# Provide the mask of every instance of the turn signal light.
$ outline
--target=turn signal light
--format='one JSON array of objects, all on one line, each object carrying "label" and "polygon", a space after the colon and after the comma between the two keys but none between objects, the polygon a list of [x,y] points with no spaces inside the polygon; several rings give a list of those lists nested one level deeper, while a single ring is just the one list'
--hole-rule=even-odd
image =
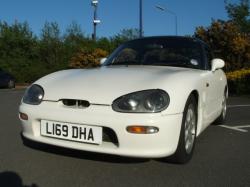
[{"label": "turn signal light", "polygon": [[153,134],[159,132],[159,129],[157,127],[147,126],[129,126],[128,125],[127,130],[129,133],[140,134]]},{"label": "turn signal light", "polygon": [[20,111],[19,115],[22,120],[28,120],[28,115],[24,113],[21,113]]}]

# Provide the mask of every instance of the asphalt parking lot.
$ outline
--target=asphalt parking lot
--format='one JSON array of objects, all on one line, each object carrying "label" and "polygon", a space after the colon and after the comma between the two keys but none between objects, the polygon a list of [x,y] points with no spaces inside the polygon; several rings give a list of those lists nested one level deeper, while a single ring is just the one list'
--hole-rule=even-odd
[{"label": "asphalt parking lot", "polygon": [[1,187],[10,186],[36,186],[41,187],[102,186],[187,186],[196,187],[209,186],[241,186],[250,187],[250,97],[235,97],[229,98],[228,103],[229,108],[225,126],[210,126],[198,139],[193,159],[187,165],[177,165],[165,162],[161,160],[150,160],[119,157],[107,155],[58,149],[44,146],[37,149],[23,145],[20,135],[21,130],[19,121],[17,116],[19,103],[23,94],[23,90],[0,90],[0,185]]}]

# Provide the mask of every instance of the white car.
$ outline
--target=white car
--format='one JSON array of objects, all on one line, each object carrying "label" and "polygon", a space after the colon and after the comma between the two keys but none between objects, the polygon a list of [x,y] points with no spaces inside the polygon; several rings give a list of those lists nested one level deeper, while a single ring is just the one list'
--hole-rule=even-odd
[{"label": "white car", "polygon": [[195,147],[196,137],[200,135],[203,130],[216,120],[221,123],[224,121],[226,113],[226,100],[228,91],[226,77],[223,71],[224,61],[220,59],[214,59],[212,54],[206,44],[196,38],[178,37],[148,37],[127,42],[113,52],[100,68],[84,69],[76,69],[61,71],[48,75],[35,82],[26,90],[19,109],[19,115],[22,125],[22,134],[24,138],[33,141],[73,149],[133,157],[158,158],[173,156],[175,162],[184,163],[191,159]]}]

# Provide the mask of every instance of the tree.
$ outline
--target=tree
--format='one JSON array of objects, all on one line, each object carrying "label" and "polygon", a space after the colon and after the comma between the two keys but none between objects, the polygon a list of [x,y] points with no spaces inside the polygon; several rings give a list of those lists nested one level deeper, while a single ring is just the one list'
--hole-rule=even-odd
[{"label": "tree", "polygon": [[139,38],[139,30],[137,29],[122,29],[118,34],[113,37],[110,38],[111,44],[112,42],[113,48],[115,48],[119,46],[119,45],[127,41],[132,40],[138,38]]},{"label": "tree", "polygon": [[36,50],[37,44],[37,38],[33,34],[27,22],[21,23],[16,21],[11,25],[5,22],[0,22],[0,57],[1,55],[0,62],[0,67],[8,71],[13,74],[18,81],[24,82],[30,79],[31,74],[27,72],[37,64],[37,59],[38,55]]},{"label": "tree", "polygon": [[80,50],[85,44],[87,39],[84,35],[84,33],[81,28],[80,25],[75,22],[72,22],[66,29],[66,31],[63,37],[63,55],[62,53],[63,58],[61,64],[63,65],[60,67],[67,67],[72,56]]},{"label": "tree", "polygon": [[250,67],[250,34],[249,36],[250,30],[250,21],[249,16],[250,14],[249,7],[250,9],[249,0],[240,0],[240,4],[230,3],[226,0],[225,1],[225,7],[227,11],[230,20],[226,21],[218,20],[213,20],[210,26],[206,28],[202,27],[197,27],[196,31],[194,35],[199,38],[200,38],[208,43],[212,49],[216,52],[217,56],[223,58],[226,62],[226,70],[231,71],[237,69]]},{"label": "tree", "polygon": [[103,38],[99,38],[96,43],[96,47],[107,51],[109,53],[111,53],[114,49],[114,48],[111,41],[107,38],[105,37],[101,37]]},{"label": "tree", "polygon": [[138,38],[140,34],[139,35],[139,30],[137,29],[123,29],[115,36],[121,38],[125,40],[130,40]]},{"label": "tree", "polygon": [[45,63],[47,69],[51,70],[49,71],[54,71],[60,67],[60,64],[63,60],[62,56],[63,52],[63,47],[62,49],[63,44],[60,33],[59,25],[55,22],[46,22],[42,30],[40,44],[40,57],[41,61]]},{"label": "tree", "polygon": [[66,32],[64,36],[64,44],[70,47],[70,48],[74,48],[74,49],[79,47],[79,46],[85,39],[83,31],[81,29],[80,24],[79,26],[76,22],[72,22],[66,29]]},{"label": "tree", "polygon": [[250,61],[250,41],[248,36],[241,32],[239,27],[235,23],[231,21],[227,21],[227,22],[219,20],[215,21],[215,19],[210,26],[206,28],[202,27],[197,28],[195,33],[195,37],[199,38],[206,42],[213,50],[216,54],[216,56],[221,58],[226,61],[226,70],[229,71],[242,68],[250,66],[246,63]]},{"label": "tree", "polygon": [[27,57],[31,55],[30,51],[33,46],[35,40],[27,22],[22,23],[18,23],[16,20],[13,25],[9,25],[5,22],[0,22],[0,50],[1,58],[12,57],[23,56],[27,56]]},{"label": "tree", "polygon": [[241,0],[240,3],[241,4],[230,3],[226,0],[225,2],[226,6],[226,8],[228,15],[230,19],[231,20],[239,27],[241,32],[248,33],[250,32],[250,18],[249,20],[250,13],[249,9],[250,7],[249,0]]}]

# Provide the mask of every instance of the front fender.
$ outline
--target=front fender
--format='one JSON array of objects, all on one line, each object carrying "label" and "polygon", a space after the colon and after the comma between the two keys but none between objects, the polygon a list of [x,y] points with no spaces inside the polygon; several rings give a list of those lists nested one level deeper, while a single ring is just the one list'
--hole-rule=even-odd
[{"label": "front fender", "polygon": [[177,78],[173,83],[173,81],[170,83],[166,83],[164,88],[167,93],[168,93],[170,98],[170,102],[169,106],[166,110],[161,113],[164,115],[171,115],[176,114],[183,113],[187,100],[191,93],[195,91],[197,92],[199,97],[198,104],[198,108],[202,107],[203,99],[202,101],[202,96],[205,95],[206,83],[205,79],[200,75],[195,75],[197,76],[192,76],[188,77],[188,76],[184,79]]}]

